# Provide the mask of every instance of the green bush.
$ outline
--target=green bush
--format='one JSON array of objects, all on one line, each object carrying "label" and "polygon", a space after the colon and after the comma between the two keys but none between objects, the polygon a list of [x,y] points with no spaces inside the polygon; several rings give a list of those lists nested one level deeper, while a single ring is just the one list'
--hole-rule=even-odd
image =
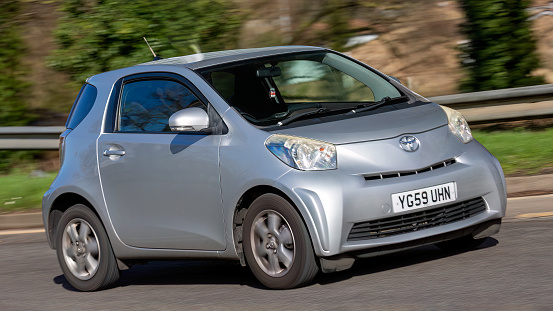
[{"label": "green bush", "polygon": [[28,164],[33,162],[33,158],[37,152],[35,151],[26,151],[28,150],[20,151],[4,150],[0,150],[0,175],[8,173],[15,167],[23,165],[24,163]]},{"label": "green bush", "polygon": [[230,2],[219,0],[202,0],[178,1],[169,0],[149,1],[144,0],[128,1],[105,0],[101,1],[71,0],[62,5],[64,15],[59,21],[55,36],[60,48],[54,51],[49,64],[56,69],[70,74],[75,81],[82,83],[88,77],[95,74],[152,60],[152,55],[142,37],[147,38],[156,53],[166,58],[194,53],[198,47],[204,52],[233,47],[240,23],[238,14],[234,14]]},{"label": "green bush", "polygon": [[15,126],[28,124],[33,118],[28,112],[25,100],[25,95],[28,90],[28,85],[20,79],[24,73],[21,63],[21,57],[25,50],[18,23],[15,22],[15,16],[19,13],[20,7],[19,1],[13,0],[0,0],[0,126]]},{"label": "green bush", "polygon": [[531,76],[532,71],[539,67],[539,61],[536,51],[536,43],[532,35],[530,24],[526,11],[530,2],[526,0],[462,0],[461,4],[466,14],[466,21],[462,26],[462,32],[468,37],[468,43],[462,47],[462,62],[468,73],[468,77],[462,82],[461,89],[465,91],[482,91],[532,85],[544,83],[543,77]]}]

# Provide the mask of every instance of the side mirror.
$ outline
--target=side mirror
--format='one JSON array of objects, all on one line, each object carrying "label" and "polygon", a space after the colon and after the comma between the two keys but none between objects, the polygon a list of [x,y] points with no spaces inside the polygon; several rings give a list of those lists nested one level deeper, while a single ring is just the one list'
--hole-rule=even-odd
[{"label": "side mirror", "polygon": [[396,77],[392,76],[387,76],[390,78],[394,80],[400,84],[402,84],[400,80]]},{"label": "side mirror", "polygon": [[209,119],[208,115],[206,111],[200,108],[196,107],[190,107],[178,111],[171,115],[169,119],[169,124],[171,131],[192,131],[199,132],[209,127]]}]

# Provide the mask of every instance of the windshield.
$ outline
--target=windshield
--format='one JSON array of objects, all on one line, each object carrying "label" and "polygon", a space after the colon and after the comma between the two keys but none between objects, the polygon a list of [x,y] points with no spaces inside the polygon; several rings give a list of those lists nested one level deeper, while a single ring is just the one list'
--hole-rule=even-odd
[{"label": "windshield", "polygon": [[399,90],[376,73],[357,63],[332,52],[317,52],[288,54],[232,64],[206,70],[201,73],[225,99],[231,105],[246,119],[254,125],[265,126],[287,123],[286,119],[297,119],[300,114],[310,117],[319,114],[331,114],[342,113],[380,101],[386,98],[397,98],[402,96]]}]

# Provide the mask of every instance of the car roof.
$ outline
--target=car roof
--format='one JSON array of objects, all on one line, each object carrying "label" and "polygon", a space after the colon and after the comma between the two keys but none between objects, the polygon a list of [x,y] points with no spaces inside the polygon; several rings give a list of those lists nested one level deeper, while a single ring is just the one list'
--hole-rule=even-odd
[{"label": "car roof", "polygon": [[202,53],[164,59],[149,62],[140,64],[138,65],[173,65],[186,67],[193,70],[231,62],[282,54],[298,52],[315,51],[327,50],[319,47],[305,46],[276,46],[274,47],[255,48],[247,49],[241,49]]}]

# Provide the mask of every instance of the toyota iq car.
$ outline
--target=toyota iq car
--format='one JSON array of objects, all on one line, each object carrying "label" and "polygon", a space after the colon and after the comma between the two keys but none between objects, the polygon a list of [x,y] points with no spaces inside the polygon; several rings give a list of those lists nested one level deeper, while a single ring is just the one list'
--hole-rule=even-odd
[{"label": "toyota iq car", "polygon": [[91,291],[113,286],[123,269],[152,260],[230,260],[249,267],[260,283],[275,290],[308,285],[319,272],[327,273],[350,268],[356,259],[432,244],[448,250],[473,248],[498,231],[506,209],[506,187],[502,169],[496,158],[474,139],[464,117],[455,110],[435,104],[404,87],[396,80],[348,56],[320,47],[286,46],[205,53],[159,60],[92,76],[87,80],[76,99],[60,139],[61,170],[43,198],[43,219],[50,247],[54,248],[66,279],[78,290]]}]

